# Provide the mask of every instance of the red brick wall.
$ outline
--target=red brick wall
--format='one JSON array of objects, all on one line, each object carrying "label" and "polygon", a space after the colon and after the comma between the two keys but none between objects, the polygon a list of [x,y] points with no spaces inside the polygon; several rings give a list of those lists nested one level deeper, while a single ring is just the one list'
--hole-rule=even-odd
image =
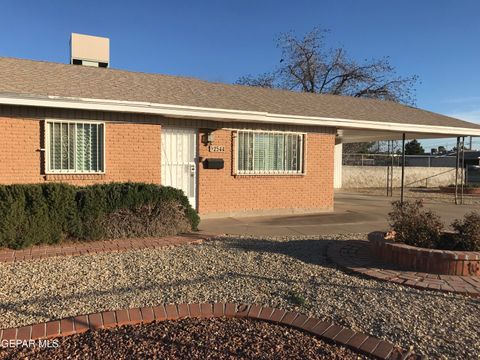
[{"label": "red brick wall", "polygon": [[40,143],[40,122],[38,121],[9,118],[0,117],[0,184],[25,183],[35,183],[40,181],[40,160],[41,154],[39,150],[41,148]]},{"label": "red brick wall", "polygon": [[333,163],[335,134],[331,133],[308,133],[306,137],[306,155],[305,159],[306,169],[306,175],[293,175],[247,176],[243,175],[233,176],[232,131],[224,130],[216,130],[214,134],[215,138],[213,145],[225,145],[225,153],[212,153],[208,151],[208,147],[201,143],[201,133],[199,144],[199,156],[203,158],[224,158],[225,168],[221,170],[205,169],[201,163],[199,167],[199,210],[200,214],[254,211],[270,209],[283,210],[289,209],[308,210],[321,210],[333,208]]},{"label": "red brick wall", "polygon": [[127,123],[106,123],[106,145],[105,152],[106,173],[102,175],[93,174],[85,175],[66,175],[62,174],[46,175],[42,173],[43,165],[43,155],[40,149],[44,145],[41,136],[43,130],[42,121],[35,119],[25,119],[0,117],[0,184],[27,183],[39,183],[47,181],[58,181],[81,185],[103,182],[137,181],[160,184],[160,147],[161,127],[157,124]]},{"label": "red brick wall", "polygon": [[[216,130],[214,145],[224,145],[226,150],[224,153],[208,153],[208,147],[199,142],[199,156],[203,158],[212,157],[224,158],[225,166],[224,170],[206,170],[200,163],[198,198],[199,210],[200,214],[215,213],[220,214],[267,210],[286,210],[293,209],[310,211],[331,209],[333,205],[333,156],[335,135],[333,130],[316,130],[308,133],[306,139],[306,175],[262,176],[233,176],[232,131],[226,130]],[[102,175],[44,175],[43,170],[43,154],[40,150],[43,146],[42,134],[43,130],[42,121],[28,117],[0,115],[0,184],[56,182],[60,181],[78,185],[106,182],[136,181],[160,184],[161,167],[161,124],[175,125],[176,121],[151,119],[147,122],[134,122],[135,118],[123,121],[106,122],[106,173]],[[110,119],[112,115],[104,114],[101,118]],[[188,124],[193,127],[200,126],[199,122]]]},{"label": "red brick wall", "polygon": [[415,272],[422,272],[445,275],[468,276],[480,276],[480,254],[476,252],[464,251],[451,251],[417,247],[385,240],[385,234],[381,232],[373,232],[368,235],[371,245],[372,253],[384,263],[396,265],[403,269]]}]

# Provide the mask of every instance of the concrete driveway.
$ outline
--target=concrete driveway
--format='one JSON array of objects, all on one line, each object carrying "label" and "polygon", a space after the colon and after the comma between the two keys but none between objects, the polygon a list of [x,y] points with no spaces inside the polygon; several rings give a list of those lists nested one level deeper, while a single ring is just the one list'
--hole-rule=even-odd
[{"label": "concrete driveway", "polygon": [[[343,192],[336,192],[335,197],[335,209],[333,213],[325,213],[302,215],[247,217],[233,217],[218,219],[204,219],[199,226],[202,233],[240,234],[275,236],[316,235],[335,233],[368,232],[376,230],[383,230],[388,227],[387,215],[391,208],[391,202],[397,199],[383,196],[365,195]],[[447,225],[451,223],[453,219],[461,217],[467,212],[480,209],[480,205],[456,205],[448,203],[440,203],[426,202],[426,207],[432,209],[440,215]]]}]

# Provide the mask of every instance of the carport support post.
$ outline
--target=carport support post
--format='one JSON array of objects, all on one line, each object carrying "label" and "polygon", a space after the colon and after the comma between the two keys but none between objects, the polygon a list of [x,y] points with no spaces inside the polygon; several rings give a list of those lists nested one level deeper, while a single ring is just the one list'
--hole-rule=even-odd
[{"label": "carport support post", "polygon": [[393,184],[394,178],[393,174],[394,168],[394,161],[395,157],[394,150],[394,144],[392,139],[391,148],[390,167],[390,196],[393,197]]},{"label": "carport support post", "polygon": [[463,135],[461,145],[462,150],[461,155],[461,165],[462,171],[461,176],[462,174],[461,183],[461,200],[460,202],[463,206],[464,200],[464,196],[465,176],[465,138]]},{"label": "carport support post", "polygon": [[455,183],[455,204],[459,205],[458,204],[458,183],[459,169],[460,149],[459,151],[460,145],[460,137],[457,137],[456,154],[456,164]]},{"label": "carport support post", "polygon": [[387,196],[389,196],[389,191],[390,173],[390,167],[389,163],[390,157],[390,140],[388,140],[387,143],[387,151],[388,155],[387,160],[387,164],[386,187]]},{"label": "carport support post", "polygon": [[401,201],[402,205],[404,201],[404,188],[405,168],[405,141],[406,135],[407,134],[403,133],[402,138],[402,160],[401,179]]}]

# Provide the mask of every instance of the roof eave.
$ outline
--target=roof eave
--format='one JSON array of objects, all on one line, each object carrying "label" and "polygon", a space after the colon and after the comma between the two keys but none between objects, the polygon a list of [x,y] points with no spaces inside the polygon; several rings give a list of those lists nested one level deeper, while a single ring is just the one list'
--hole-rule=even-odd
[{"label": "roof eave", "polygon": [[149,114],[188,119],[200,119],[216,121],[248,122],[333,127],[339,129],[353,129],[376,130],[399,132],[406,132],[458,136],[480,136],[480,129],[472,128],[442,126],[384,122],[350,119],[277,114],[266,112],[262,112],[211,108],[153,103],[87,98],[74,98],[54,96],[41,96],[10,94],[0,94],[0,104],[7,105],[42,107],[83,110],[104,111]]}]

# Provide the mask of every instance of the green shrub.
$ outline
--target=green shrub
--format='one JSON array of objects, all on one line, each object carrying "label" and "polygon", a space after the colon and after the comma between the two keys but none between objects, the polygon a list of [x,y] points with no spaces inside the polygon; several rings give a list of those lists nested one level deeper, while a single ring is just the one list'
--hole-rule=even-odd
[{"label": "green shrub", "polygon": [[106,203],[106,193],[104,187],[106,185],[93,185],[78,189],[75,195],[75,201],[77,205],[77,211],[80,224],[73,236],[75,238],[83,240],[94,240],[104,238],[104,233],[101,227],[101,219],[107,214]]},{"label": "green shrub", "polygon": [[301,294],[293,291],[290,291],[288,294],[288,298],[291,303],[295,305],[302,306],[306,306],[307,302],[306,298]]},{"label": "green shrub", "polygon": [[110,213],[105,216],[100,224],[106,238],[147,237],[174,235],[191,230],[191,224],[185,216],[182,206],[175,200],[171,200],[154,205],[148,204],[131,208],[120,209]]},{"label": "green shrub", "polygon": [[71,186],[60,184],[50,184],[46,185],[22,185],[0,186],[0,246],[15,248],[20,248],[43,243],[50,244],[60,242],[69,233],[69,229],[78,226],[74,196],[75,191]]},{"label": "green shrub", "polygon": [[[22,248],[38,244],[48,244],[59,243],[65,239],[74,240],[92,240],[106,238],[115,233],[122,234],[122,237],[139,236],[160,236],[197,229],[199,218],[181,190],[149,184],[135,183],[113,183],[81,187],[64,184],[45,184],[0,186],[0,247]],[[127,222],[134,221],[135,226]]]},{"label": "green shrub", "polygon": [[454,221],[451,226],[456,231],[451,237],[454,243],[451,249],[463,251],[480,251],[480,214],[477,212],[471,212],[464,215],[463,221],[458,219]]},{"label": "green shrub", "polygon": [[441,240],[444,225],[440,220],[439,216],[432,212],[424,210],[423,203],[419,200],[414,201],[407,201],[403,202],[397,201],[392,203],[394,209],[389,214],[390,225],[395,232],[395,240],[410,245],[428,248],[435,248]]},{"label": "green shrub", "polygon": [[[169,187],[162,187],[151,184],[135,183],[113,183],[111,184],[94,185],[81,189],[77,194],[76,201],[78,205],[78,211],[82,226],[80,227],[76,237],[82,239],[98,239],[107,237],[112,230],[106,228],[104,219],[110,215],[126,209],[131,210],[132,216],[136,212],[138,217],[139,209],[145,206],[158,206],[162,204],[170,204],[173,208],[167,210],[163,205],[164,216],[168,215],[169,211],[173,211],[179,206],[182,210],[192,229],[196,230],[199,223],[199,217],[181,190]],[[138,230],[129,236],[139,236]],[[125,230],[119,230],[116,224],[117,231],[125,232]],[[120,216],[116,216],[117,222]]]}]

